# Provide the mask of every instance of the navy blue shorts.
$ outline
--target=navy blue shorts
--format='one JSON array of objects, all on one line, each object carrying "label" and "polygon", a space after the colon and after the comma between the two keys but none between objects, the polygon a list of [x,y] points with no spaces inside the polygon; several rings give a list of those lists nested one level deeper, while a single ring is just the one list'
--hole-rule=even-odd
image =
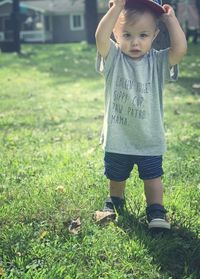
[{"label": "navy blue shorts", "polygon": [[119,181],[118,182],[126,180],[130,175],[131,171],[132,171],[135,164],[138,166],[138,170],[140,179],[145,180],[157,178],[163,175],[162,160],[162,156],[144,156],[128,155],[115,153],[105,152],[104,163],[105,171],[104,173],[108,179],[115,181]]}]

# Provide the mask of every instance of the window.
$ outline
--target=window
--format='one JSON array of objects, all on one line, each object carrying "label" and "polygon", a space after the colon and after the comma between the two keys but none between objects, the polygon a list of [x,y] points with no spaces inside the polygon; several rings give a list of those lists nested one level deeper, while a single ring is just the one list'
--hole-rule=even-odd
[{"label": "window", "polygon": [[70,29],[73,30],[83,30],[84,28],[84,19],[82,14],[72,14],[74,15],[70,15]]}]

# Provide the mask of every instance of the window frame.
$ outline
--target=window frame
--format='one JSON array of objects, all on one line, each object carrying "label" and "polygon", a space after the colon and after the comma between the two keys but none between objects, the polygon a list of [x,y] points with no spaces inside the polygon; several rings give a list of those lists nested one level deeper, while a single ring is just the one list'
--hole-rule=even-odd
[{"label": "window frame", "polygon": [[[79,31],[84,29],[84,15],[81,13],[72,13],[74,14],[70,14],[70,30],[75,31]],[[76,27],[75,25],[74,27],[74,17],[75,17],[78,16],[80,17],[80,26]]]}]

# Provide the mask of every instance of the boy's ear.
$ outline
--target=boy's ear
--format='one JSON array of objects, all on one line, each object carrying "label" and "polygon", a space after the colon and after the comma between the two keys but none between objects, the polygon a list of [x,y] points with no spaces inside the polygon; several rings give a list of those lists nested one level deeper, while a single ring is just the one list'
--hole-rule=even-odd
[{"label": "boy's ear", "polygon": [[157,28],[157,31],[156,29],[155,34],[153,40],[154,41],[158,35],[160,31],[161,30]]}]

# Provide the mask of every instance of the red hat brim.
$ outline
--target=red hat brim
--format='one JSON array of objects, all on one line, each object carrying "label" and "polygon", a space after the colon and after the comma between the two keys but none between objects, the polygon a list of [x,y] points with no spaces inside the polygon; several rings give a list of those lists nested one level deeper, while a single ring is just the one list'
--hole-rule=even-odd
[{"label": "red hat brim", "polygon": [[[165,14],[165,11],[162,6],[152,0],[126,0],[126,4],[125,7],[128,8],[132,8],[140,6],[146,6],[153,11],[159,16],[163,14],[164,12]],[[112,3],[110,3],[110,8],[112,5]]]}]

